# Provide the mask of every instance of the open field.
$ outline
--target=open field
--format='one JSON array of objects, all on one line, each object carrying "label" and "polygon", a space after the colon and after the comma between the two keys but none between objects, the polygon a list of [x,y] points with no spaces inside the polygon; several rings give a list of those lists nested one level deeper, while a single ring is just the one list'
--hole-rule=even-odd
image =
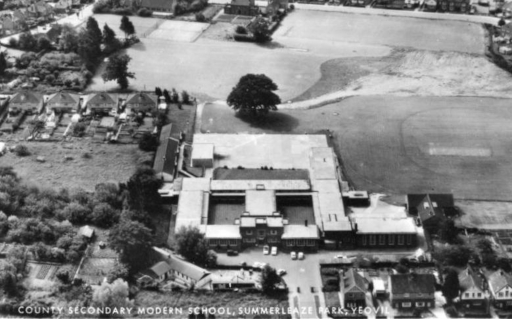
[{"label": "open field", "polygon": [[[93,190],[96,184],[109,181],[124,182],[129,178],[135,169],[138,160],[143,154],[136,145],[98,144],[83,140],[70,143],[60,143],[28,142],[24,143],[32,155],[25,157],[19,157],[12,153],[8,153],[0,158],[0,166],[13,166],[18,175],[27,183],[42,187],[75,189],[80,188],[87,190]],[[38,156],[44,157],[46,162],[42,163],[35,161]],[[90,158],[83,158],[84,153],[91,154]],[[72,160],[66,160],[65,156],[70,156]]]},{"label": "open field", "polygon": [[484,53],[483,28],[478,24],[454,21],[437,21],[420,19],[379,16],[372,16],[327,12],[297,10],[286,17],[274,35],[274,39],[279,42],[282,37],[306,40],[320,40],[328,42],[338,42],[368,44],[377,44],[389,46],[410,47],[422,50],[454,51],[480,54]]},{"label": "open field", "polygon": [[[369,96],[351,98],[338,103],[314,109],[301,111],[283,111],[271,113],[267,122],[262,124],[249,123],[236,117],[228,107],[211,104],[204,106],[201,130],[219,133],[313,133],[323,129],[332,129],[338,150],[349,178],[358,188],[376,192],[399,194],[419,192],[453,192],[456,198],[508,200],[512,199],[512,186],[509,181],[512,177],[512,135],[510,100],[505,99],[450,97],[404,97]],[[432,146],[440,146],[449,150],[453,155],[431,155]],[[476,150],[485,150],[475,154],[488,156],[474,156]]]},{"label": "open field", "polygon": [[[512,216],[510,213],[512,210],[512,202],[463,201],[457,201],[456,205],[461,208],[463,215],[455,221],[458,226],[470,228],[476,228],[489,230],[512,229]],[[503,243],[503,244],[512,245],[512,241]]]}]

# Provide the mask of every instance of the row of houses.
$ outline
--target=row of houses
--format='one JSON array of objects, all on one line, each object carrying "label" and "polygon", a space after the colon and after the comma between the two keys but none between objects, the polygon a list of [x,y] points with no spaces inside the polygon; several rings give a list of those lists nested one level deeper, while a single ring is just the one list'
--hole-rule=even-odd
[{"label": "row of houses", "polygon": [[[409,273],[405,274],[392,274],[388,276],[373,276],[367,271],[350,268],[349,270],[340,272],[340,291],[343,295],[345,308],[360,307],[365,307],[367,298],[366,294],[370,293],[377,298],[388,298],[392,307],[399,310],[430,309],[435,307],[435,295],[438,279],[432,274]],[[512,275],[501,270],[495,271],[485,274],[481,271],[468,267],[460,271],[459,276],[460,289],[458,306],[460,311],[467,315],[472,316],[484,315],[489,313],[491,304],[499,310],[512,310]]]},{"label": "row of houses", "polygon": [[52,111],[58,113],[77,113],[86,110],[92,114],[101,113],[107,113],[113,111],[117,112],[123,109],[128,109],[132,112],[151,112],[157,110],[158,106],[158,99],[155,94],[145,93],[123,94],[111,94],[103,92],[81,95],[65,92],[61,92],[48,95],[44,95],[40,93],[28,91],[22,91],[10,96],[8,103],[9,113],[16,114],[22,112],[29,114],[38,114],[42,112],[44,107],[48,111]]},{"label": "row of houses", "polygon": [[53,18],[57,8],[69,8],[72,4],[71,0],[60,0],[54,7],[44,1],[32,2],[28,2],[21,8],[11,11],[8,10],[0,12],[0,31],[2,35],[7,35],[17,33],[22,31],[27,27],[40,21],[46,21]]}]

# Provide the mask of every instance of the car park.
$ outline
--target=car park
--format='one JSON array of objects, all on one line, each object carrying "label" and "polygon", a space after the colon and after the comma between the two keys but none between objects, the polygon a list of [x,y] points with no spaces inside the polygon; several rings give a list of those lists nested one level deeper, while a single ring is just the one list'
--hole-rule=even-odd
[{"label": "car park", "polygon": [[275,256],[275,254],[276,256],[278,251],[276,246],[273,246],[271,249],[271,255]]}]

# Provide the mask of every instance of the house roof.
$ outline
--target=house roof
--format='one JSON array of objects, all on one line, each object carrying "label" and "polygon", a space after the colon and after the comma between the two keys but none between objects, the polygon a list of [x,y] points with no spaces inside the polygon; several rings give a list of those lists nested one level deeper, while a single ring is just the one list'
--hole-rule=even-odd
[{"label": "house roof", "polygon": [[232,0],[230,4],[232,5],[243,6],[253,6],[255,5],[255,1],[253,0]]},{"label": "house roof", "polygon": [[490,275],[488,278],[488,282],[490,287],[490,289],[493,293],[497,293],[507,286],[512,288],[512,275],[502,272],[504,271],[498,270]]},{"label": "house roof", "polygon": [[161,261],[159,262],[150,268],[151,273],[155,275],[157,277],[159,277],[167,272],[172,269],[170,265],[166,262],[165,261]]},{"label": "house roof", "polygon": [[172,182],[174,178],[174,174],[176,169],[176,160],[178,156],[179,146],[179,141],[173,138],[169,137],[166,139],[160,140],[160,144],[157,149],[154,162],[153,168],[157,174],[160,173],[167,173]]},{"label": "house roof", "polygon": [[473,288],[483,291],[486,289],[486,282],[483,274],[474,271],[471,267],[467,267],[467,268],[459,273],[459,282],[462,292]]},{"label": "house roof", "polygon": [[169,265],[171,269],[185,275],[193,280],[198,281],[211,274],[205,269],[204,269],[178,257],[171,252],[155,247],[153,249],[159,256],[161,258]]},{"label": "house roof", "polygon": [[440,217],[445,217],[444,210],[454,207],[454,200],[452,194],[407,194],[407,202],[409,210],[410,211],[415,208],[417,210],[418,214],[422,221],[427,220],[435,216]]},{"label": "house roof", "polygon": [[352,220],[357,226],[357,232],[364,234],[364,233],[371,234],[417,234],[417,228],[413,218],[392,219],[390,218],[374,218],[356,217]]},{"label": "house roof", "polygon": [[408,274],[396,274],[390,276],[391,288],[391,294],[400,294],[411,293],[418,294],[416,293],[433,294],[435,291],[435,283],[436,283],[434,275],[430,274],[423,274],[412,273]]},{"label": "house roof", "polygon": [[174,1],[172,0],[142,0],[141,3],[141,7],[146,7],[155,8],[162,9],[160,8],[168,9],[172,9],[174,4]]},{"label": "house roof", "polygon": [[87,225],[82,227],[79,230],[79,234],[85,237],[90,238],[94,235],[94,229]]},{"label": "house roof", "polygon": [[40,102],[41,104],[42,100],[43,96],[41,94],[33,92],[26,91],[22,91],[15,94],[14,95],[11,99],[9,103],[12,104],[18,104],[30,106],[37,106]]},{"label": "house roof", "polygon": [[99,107],[104,108],[106,103],[110,108],[110,104],[113,108],[114,107],[116,106],[116,102],[113,97],[109,94],[104,92],[99,92],[101,93],[94,93],[89,95],[88,98],[87,102],[87,106],[94,108],[95,107]]},{"label": "house roof", "polygon": [[208,225],[207,227],[206,225],[205,237],[211,239],[240,239],[241,237],[240,233],[240,229],[238,225]]},{"label": "house roof", "polygon": [[51,107],[52,108],[67,108],[69,107],[78,108],[78,96],[76,95],[64,92],[60,92],[62,93],[56,93],[50,96],[47,102],[47,106]]},{"label": "house roof", "polygon": [[366,292],[366,283],[364,278],[360,275],[352,268],[349,268],[345,273],[343,279],[343,288],[344,293],[351,292]]},{"label": "house roof", "polygon": [[156,107],[157,105],[157,99],[156,95],[142,92],[134,94],[130,95],[129,95],[126,101],[126,105],[130,107],[133,106],[139,105],[152,106]]}]

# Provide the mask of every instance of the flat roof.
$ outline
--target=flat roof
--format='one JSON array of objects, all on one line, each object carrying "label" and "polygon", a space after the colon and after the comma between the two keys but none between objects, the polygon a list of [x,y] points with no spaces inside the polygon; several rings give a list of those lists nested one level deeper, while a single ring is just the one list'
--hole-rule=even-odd
[{"label": "flat roof", "polygon": [[328,147],[313,147],[310,152],[310,165],[312,173],[312,178],[317,180],[322,179],[336,179],[336,168],[335,155],[332,148]]},{"label": "flat roof", "polygon": [[240,229],[238,225],[207,225],[206,228],[205,233],[205,237],[211,239],[240,239],[241,237],[240,233]]},{"label": "flat roof", "polygon": [[415,222],[412,218],[395,219],[383,218],[370,218],[358,217],[353,219],[353,222],[357,224],[357,232],[362,234],[366,233],[371,234],[387,234],[391,233],[398,234],[417,234],[417,228]]},{"label": "flat roof", "polygon": [[349,218],[343,215],[337,214],[323,214],[322,217],[323,230],[326,231],[351,231],[352,227]]},{"label": "flat roof", "polygon": [[320,193],[340,193],[340,189],[338,181],[335,179],[325,179],[323,180],[312,180],[311,183],[313,192],[314,191],[316,191]]},{"label": "flat roof", "polygon": [[183,178],[182,181],[182,191],[195,191],[193,190],[209,191],[210,189],[210,179],[206,178]]},{"label": "flat roof", "polygon": [[192,160],[197,159],[212,159],[213,161],[214,155],[214,144],[208,144],[194,143],[192,149],[192,157],[191,155]]},{"label": "flat roof", "polygon": [[271,190],[247,190],[245,198],[245,211],[252,215],[263,216],[267,216],[271,215],[277,211],[275,195],[275,191]]},{"label": "flat roof", "polygon": [[271,190],[287,190],[291,191],[308,190],[310,189],[310,185],[308,181],[304,180],[212,180],[210,185],[211,189],[215,191],[234,190],[254,190],[258,189]]},{"label": "flat roof", "polygon": [[320,212],[321,215],[325,215],[334,214],[345,216],[344,204],[340,193],[327,193],[319,192],[318,197]]},{"label": "flat roof", "polygon": [[218,180],[309,180],[309,174],[308,170],[302,169],[298,169],[294,170],[290,169],[234,169],[216,168],[213,172],[213,179]]},{"label": "flat roof", "polygon": [[192,191],[183,191],[180,193],[178,205],[178,211],[176,219],[176,224],[175,228],[177,230],[183,226],[197,226],[201,225],[202,217],[203,213],[205,196],[203,191],[197,190]]},{"label": "flat roof", "polygon": [[259,168],[266,166],[276,169],[310,169],[309,157],[310,149],[314,147],[328,147],[327,139],[325,135],[303,135],[269,134],[194,134],[194,144],[214,144],[216,157],[214,163],[214,167],[221,167],[226,166],[230,168],[241,166],[247,168]]},{"label": "flat roof", "polygon": [[302,225],[286,225],[285,227],[284,225],[284,230],[283,234],[281,238],[284,239],[306,238],[307,239],[317,239],[319,238],[319,234],[318,227],[315,225],[310,225],[306,226]]}]

